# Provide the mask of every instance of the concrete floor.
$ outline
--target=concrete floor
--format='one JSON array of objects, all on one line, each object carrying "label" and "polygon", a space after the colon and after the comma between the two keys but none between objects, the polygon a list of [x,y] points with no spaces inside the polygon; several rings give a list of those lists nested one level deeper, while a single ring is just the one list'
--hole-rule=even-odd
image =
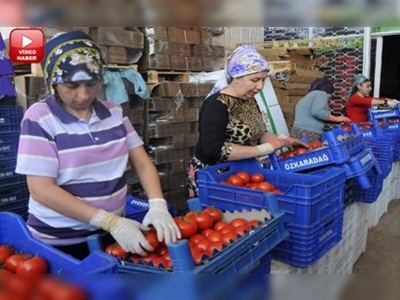
[{"label": "concrete floor", "polygon": [[380,220],[378,225],[370,229],[368,233],[367,248],[365,254],[364,252],[354,266],[352,279],[342,295],[341,300],[400,300],[400,200],[395,200],[390,203],[388,211]]}]

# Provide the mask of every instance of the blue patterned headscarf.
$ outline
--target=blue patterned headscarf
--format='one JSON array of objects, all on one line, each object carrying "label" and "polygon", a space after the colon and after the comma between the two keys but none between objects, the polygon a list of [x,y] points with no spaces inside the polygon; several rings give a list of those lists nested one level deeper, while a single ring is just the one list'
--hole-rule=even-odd
[{"label": "blue patterned headscarf", "polygon": [[358,85],[368,81],[370,81],[367,77],[361,74],[358,74],[353,77],[352,82],[351,88],[347,96],[347,100],[354,94],[357,92],[356,89]]},{"label": "blue patterned headscarf", "polygon": [[103,61],[100,49],[88,35],[80,31],[73,31],[65,33],[59,34],[48,40],[45,46],[45,58],[42,63],[42,66],[45,80],[50,93],[55,95],[54,85],[59,83],[80,81],[83,80],[102,80],[103,72]]},{"label": "blue patterned headscarf", "polygon": [[256,73],[270,71],[268,63],[264,57],[260,54],[254,46],[248,45],[241,45],[233,51],[233,52],[227,59],[223,75],[217,82],[211,91],[208,95],[209,96],[227,87],[232,78],[236,78]]}]

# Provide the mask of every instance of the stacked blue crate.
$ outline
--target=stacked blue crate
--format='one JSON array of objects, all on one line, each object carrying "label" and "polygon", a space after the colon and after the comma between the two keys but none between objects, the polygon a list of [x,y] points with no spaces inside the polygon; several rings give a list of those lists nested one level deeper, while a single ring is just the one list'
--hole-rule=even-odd
[{"label": "stacked blue crate", "polygon": [[18,106],[0,106],[0,211],[10,211],[18,214],[24,217],[26,216],[29,196],[26,180],[26,176],[17,174],[15,172],[20,131],[20,125],[22,117],[22,109]]},{"label": "stacked blue crate", "polygon": [[244,209],[255,205],[263,207],[263,195],[270,195],[267,193],[242,187],[235,187],[220,183],[239,171],[244,170],[250,174],[261,173],[267,181],[274,185],[279,191],[275,195],[279,208],[284,214],[284,221],[286,229],[290,235],[288,239],[283,241],[270,252],[274,258],[299,267],[308,267],[319,259],[341,240],[342,234],[344,204],[345,170],[340,167],[328,167],[316,170],[306,174],[263,169],[255,159],[223,163],[203,169],[198,173],[199,183],[199,197],[202,205],[230,208],[229,204],[233,200]]}]

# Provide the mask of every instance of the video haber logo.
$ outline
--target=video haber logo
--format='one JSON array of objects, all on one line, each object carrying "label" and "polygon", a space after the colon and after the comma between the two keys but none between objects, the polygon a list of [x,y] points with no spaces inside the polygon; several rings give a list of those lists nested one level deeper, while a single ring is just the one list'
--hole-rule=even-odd
[{"label": "video haber logo", "polygon": [[33,63],[40,63],[44,58],[44,45],[45,39],[44,34],[42,30],[37,28],[18,28],[13,30],[10,34],[10,59],[15,63],[22,63],[26,64]]}]

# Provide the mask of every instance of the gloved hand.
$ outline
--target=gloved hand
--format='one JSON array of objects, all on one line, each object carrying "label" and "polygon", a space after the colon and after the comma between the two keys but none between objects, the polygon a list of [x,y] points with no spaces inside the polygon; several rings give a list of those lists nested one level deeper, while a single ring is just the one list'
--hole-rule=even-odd
[{"label": "gloved hand", "polygon": [[114,214],[105,211],[100,209],[98,213],[91,218],[90,224],[95,226],[100,227],[106,231],[110,232],[116,241],[125,251],[138,254],[142,256],[146,256],[148,254],[144,251],[152,252],[154,249],[146,239],[141,231],[149,230],[145,226],[136,221],[121,217]]},{"label": "gloved hand", "polygon": [[285,145],[282,139],[276,138],[278,139],[274,139],[266,143],[261,144],[255,147],[259,150],[260,153],[259,156],[262,156],[274,153],[276,151]]},{"label": "gloved hand", "polygon": [[328,121],[339,122],[345,122],[350,123],[352,122],[351,119],[348,118],[344,116],[337,116],[329,115],[328,120]]},{"label": "gloved hand", "polygon": [[149,199],[149,210],[145,216],[142,223],[145,226],[152,224],[155,228],[157,232],[157,237],[159,242],[165,240],[166,244],[173,242],[181,238],[181,234],[179,229],[168,210],[167,204],[165,200],[160,198]]},{"label": "gloved hand", "polygon": [[387,102],[387,106],[392,109],[396,108],[397,104],[400,103],[400,101],[399,101],[395,99],[391,100],[388,100]]}]

